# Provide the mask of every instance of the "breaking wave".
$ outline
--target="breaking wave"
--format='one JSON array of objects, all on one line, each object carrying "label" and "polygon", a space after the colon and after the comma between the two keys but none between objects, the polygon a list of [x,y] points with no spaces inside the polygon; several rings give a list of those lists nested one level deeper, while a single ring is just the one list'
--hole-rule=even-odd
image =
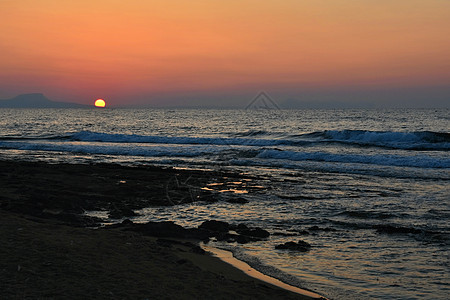
[{"label": "breaking wave", "polygon": [[356,146],[371,146],[410,150],[450,150],[450,134],[446,133],[426,131],[420,132],[405,132],[371,131],[353,130],[331,131],[325,131],[315,132],[286,137],[281,136],[269,139],[261,138],[245,138],[241,136],[249,137],[262,136],[269,134],[265,131],[251,131],[235,135],[242,137],[231,138],[227,137],[220,138],[214,137],[186,137],[164,136],[151,136],[131,134],[112,134],[83,131],[72,134],[70,139],[81,141],[91,141],[125,143],[152,143],[175,144],[199,144],[222,145],[274,146],[278,145],[299,146],[306,146],[310,144],[327,143],[337,143],[352,144]]},{"label": "breaking wave", "polygon": [[351,144],[362,146],[372,146],[398,149],[413,150],[450,150],[450,133],[425,131],[415,132],[402,132],[380,131],[350,130],[346,130],[336,131],[329,130],[325,131],[315,132],[301,135],[301,137],[309,137],[315,139],[319,139],[323,141]]},{"label": "breaking wave", "polygon": [[77,141],[94,142],[125,143],[182,144],[205,145],[227,145],[250,146],[258,146],[262,147],[269,146],[302,146],[319,145],[325,143],[343,144],[347,146],[368,147],[378,147],[394,149],[413,150],[425,150],[446,151],[450,150],[450,133],[425,131],[417,132],[364,131],[362,130],[348,130],[334,131],[329,130],[293,135],[285,135],[278,133],[272,133],[265,131],[249,131],[238,133],[223,137],[166,136],[152,135],[126,134],[113,134],[88,131],[81,131],[74,133],[69,133],[59,136],[0,136],[0,140],[18,140],[47,139],[56,140],[56,139]]},{"label": "breaking wave", "polygon": [[425,155],[419,155],[405,156],[385,154],[351,154],[331,153],[320,151],[304,152],[300,152],[276,149],[258,148],[247,150],[240,148],[230,148],[222,146],[200,145],[148,145],[97,143],[83,143],[79,144],[75,142],[65,143],[34,142],[0,141],[0,148],[5,149],[13,149],[33,151],[52,151],[91,154],[154,157],[215,157],[214,162],[225,160],[231,164],[242,165],[243,160],[247,161],[244,165],[248,164],[253,165],[261,165],[261,162],[265,162],[264,165],[273,166],[278,166],[282,161],[283,164],[291,162],[318,162],[352,164],[387,166],[406,167],[428,169],[450,168],[450,159],[441,157],[432,157]]}]

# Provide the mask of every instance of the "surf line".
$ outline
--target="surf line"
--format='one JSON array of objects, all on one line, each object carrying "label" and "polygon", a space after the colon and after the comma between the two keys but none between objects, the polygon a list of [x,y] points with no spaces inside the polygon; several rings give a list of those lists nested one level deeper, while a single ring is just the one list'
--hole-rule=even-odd
[{"label": "surf line", "polygon": [[301,295],[313,299],[317,299],[326,300],[328,299],[313,292],[296,287],[285,283],[277,279],[264,274],[251,267],[251,266],[244,262],[235,258],[232,253],[232,252],[205,245],[204,243],[200,243],[201,248],[210,253],[214,256],[242,271],[247,275],[270,284],[278,287]]}]

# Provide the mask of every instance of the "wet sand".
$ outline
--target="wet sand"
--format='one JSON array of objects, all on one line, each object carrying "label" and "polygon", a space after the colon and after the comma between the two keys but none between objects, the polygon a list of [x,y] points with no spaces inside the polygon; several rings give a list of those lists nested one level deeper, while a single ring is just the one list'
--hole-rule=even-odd
[{"label": "wet sand", "polygon": [[215,257],[200,252],[195,242],[160,239],[120,228],[105,228],[93,229],[98,220],[81,215],[84,210],[106,209],[124,217],[132,210],[152,205],[171,205],[196,200],[215,201],[213,193],[200,189],[212,182],[238,175],[212,172],[188,171],[147,167],[132,168],[113,165],[77,165],[0,161],[0,257],[0,299],[42,298],[73,299],[234,299],[312,299],[255,279]]}]

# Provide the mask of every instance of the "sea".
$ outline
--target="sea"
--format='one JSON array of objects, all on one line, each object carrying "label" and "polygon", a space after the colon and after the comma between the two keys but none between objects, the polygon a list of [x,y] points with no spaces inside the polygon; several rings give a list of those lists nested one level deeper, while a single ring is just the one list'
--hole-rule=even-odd
[{"label": "sea", "polygon": [[[140,210],[136,222],[171,220],[183,226],[194,227],[206,220],[212,219],[261,227],[272,233],[269,240],[240,245],[214,241],[211,245],[231,250],[235,256],[268,275],[276,277],[288,283],[312,290],[331,299],[447,299],[450,294],[450,109],[371,109],[305,110],[251,109],[247,110],[179,109],[0,109],[0,159],[78,163],[114,163],[126,165],[153,165],[187,169],[219,170],[241,173],[252,180],[251,184],[245,181],[229,182],[225,187],[213,183],[203,188],[217,191],[221,201],[214,203],[193,203],[170,207],[151,207]],[[275,249],[275,245],[298,240],[307,241],[312,247],[307,253]],[[238,196],[247,199],[247,204],[228,203],[227,199]],[[108,212],[86,212],[105,218]]]}]

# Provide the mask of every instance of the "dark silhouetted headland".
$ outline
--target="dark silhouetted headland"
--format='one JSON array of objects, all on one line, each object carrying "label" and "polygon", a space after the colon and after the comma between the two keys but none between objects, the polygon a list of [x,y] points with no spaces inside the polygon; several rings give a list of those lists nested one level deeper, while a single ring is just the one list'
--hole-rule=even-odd
[{"label": "dark silhouetted headland", "polygon": [[10,99],[0,100],[0,108],[87,108],[91,106],[76,103],[64,102],[59,102],[50,100],[41,93],[31,93],[29,94],[22,94]]}]

